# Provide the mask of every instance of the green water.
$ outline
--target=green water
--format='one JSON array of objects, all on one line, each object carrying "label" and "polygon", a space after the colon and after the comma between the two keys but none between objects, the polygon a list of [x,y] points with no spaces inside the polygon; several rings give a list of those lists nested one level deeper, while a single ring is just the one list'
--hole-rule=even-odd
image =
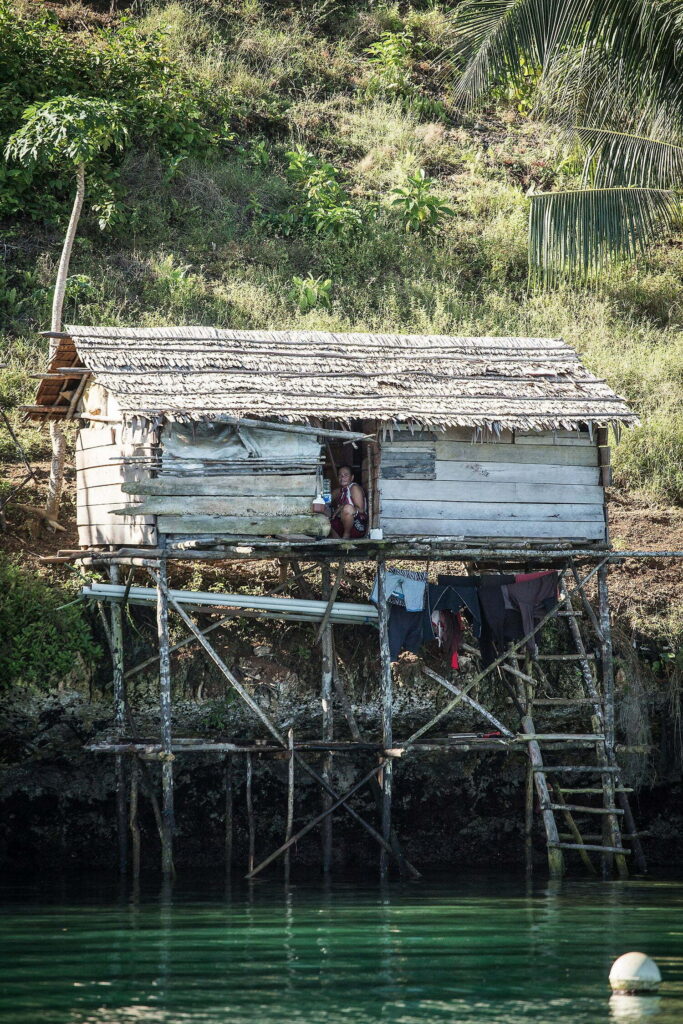
[{"label": "green water", "polygon": [[[220,880],[177,886],[172,896],[150,890],[135,898],[113,886],[5,886],[0,921],[0,1020],[14,1024],[247,1024],[419,1024],[447,1022],[454,1024],[600,1024],[604,1022],[683,1024],[683,883],[576,883],[528,888],[523,880],[488,878],[379,887],[373,884],[297,884],[287,888],[273,881],[227,891]],[[610,997],[606,982],[611,963],[622,951],[643,950],[657,959],[665,979],[658,998]]]}]

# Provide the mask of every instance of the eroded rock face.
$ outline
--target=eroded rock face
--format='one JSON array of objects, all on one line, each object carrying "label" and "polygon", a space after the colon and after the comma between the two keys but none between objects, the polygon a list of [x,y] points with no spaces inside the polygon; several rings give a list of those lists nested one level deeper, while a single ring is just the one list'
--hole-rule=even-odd
[{"label": "eroded rock face", "polygon": [[[5,699],[0,707],[0,859],[8,869],[21,870],[66,867],[116,869],[114,758],[86,752],[85,744],[114,735],[110,703],[67,691],[49,696],[27,696]],[[523,862],[524,782],[527,768],[523,758],[502,753],[454,755],[443,749],[395,761],[394,821],[408,858],[425,870],[446,867],[470,871],[473,865],[508,864],[511,869]],[[176,860],[180,870],[223,867],[225,817],[224,754],[189,754],[178,756],[174,764],[177,827]],[[320,697],[303,684],[296,673],[273,660],[272,652],[255,650],[236,661],[241,680],[282,731],[291,727],[299,740],[321,736]],[[177,698],[174,702],[174,735],[247,740],[266,735],[240,700],[223,688],[222,694],[199,701]],[[257,856],[268,854],[280,844],[285,832],[287,757],[253,754]],[[682,829],[680,785],[641,792],[638,809],[639,825],[656,837],[645,851],[658,859],[650,865],[666,874],[680,858]],[[375,844],[346,812],[334,815],[334,850],[338,870],[376,863]],[[421,687],[419,693],[403,675],[395,692],[395,738],[405,737],[431,717],[439,697]],[[140,802],[144,866],[155,873],[159,867],[159,844],[148,791],[160,791],[159,764],[149,763],[143,773]],[[233,756],[234,795],[234,867],[239,872],[246,863],[245,756]],[[334,755],[334,784],[343,791],[373,764],[374,753],[341,753]],[[321,810],[321,788],[301,770],[297,774],[295,816],[301,825]],[[381,733],[380,706],[368,687],[369,698],[353,700],[354,716],[364,736],[375,740]],[[158,735],[158,705],[151,695],[138,699],[134,709],[136,735],[152,738]],[[315,829],[297,845],[293,863],[318,869],[321,842]],[[363,789],[354,800],[354,807],[376,826],[379,817],[371,794]],[[449,719],[447,731],[480,731],[480,724],[463,711]],[[540,819],[536,830],[536,853],[541,871],[546,860]],[[350,738],[341,708],[335,706],[335,735]],[[320,770],[320,754],[305,755],[311,764]]]}]

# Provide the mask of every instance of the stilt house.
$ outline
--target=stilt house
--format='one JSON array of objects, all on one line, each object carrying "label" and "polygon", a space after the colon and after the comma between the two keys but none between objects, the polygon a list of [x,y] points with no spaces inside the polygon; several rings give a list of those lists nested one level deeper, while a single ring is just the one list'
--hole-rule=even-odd
[{"label": "stilt house", "polygon": [[75,419],[79,425],[76,454],[79,541],[82,546],[154,546],[190,538],[326,538],[330,532],[328,519],[312,512],[312,501],[341,463],[351,464],[366,493],[372,537],[603,546],[608,543],[603,487],[610,481],[607,428],[638,423],[623,400],[584,367],[576,353],[560,339],[353,334],[294,331],[232,331],[201,327],[125,328],[71,326],[58,336],[57,351],[27,413],[33,420]]}]

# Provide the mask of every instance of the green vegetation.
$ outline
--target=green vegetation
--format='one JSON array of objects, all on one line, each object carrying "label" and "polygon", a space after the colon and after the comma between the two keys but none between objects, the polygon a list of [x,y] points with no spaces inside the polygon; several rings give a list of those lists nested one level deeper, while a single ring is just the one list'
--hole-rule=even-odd
[{"label": "green vegetation", "polygon": [[[0,0],[0,145],[21,127],[25,108],[67,95],[100,98],[120,105],[127,136],[123,152],[110,147],[96,158],[72,259],[63,319],[104,324],[166,325],[181,322],[240,328],[266,327],[480,334],[561,335],[581,352],[590,367],[635,405],[644,425],[615,444],[616,483],[664,502],[683,501],[683,304],[683,252],[674,236],[633,267],[612,268],[603,275],[600,291],[529,294],[527,234],[530,194],[577,186],[583,165],[573,147],[528,116],[536,76],[527,70],[496,84],[495,106],[463,120],[446,114],[443,67],[451,29],[447,10],[437,3],[389,4],[358,2],[285,6],[268,0],[146,4],[144,16],[116,22],[88,21],[88,12],[61,22],[34,4]],[[47,327],[56,267],[71,200],[71,172],[1,163],[0,199],[4,244],[0,275],[0,363],[0,400],[7,409],[29,400],[47,346],[36,334]],[[33,458],[47,451],[47,437],[28,427],[20,433]],[[13,446],[2,436],[0,454],[9,459]]]},{"label": "green vegetation", "polygon": [[73,603],[73,595],[23,570],[14,562],[4,558],[0,562],[0,592],[2,596],[2,614],[0,618],[0,692],[12,685],[44,690],[88,676],[93,663],[100,657],[101,651],[93,641],[89,625],[83,613],[82,605]]}]

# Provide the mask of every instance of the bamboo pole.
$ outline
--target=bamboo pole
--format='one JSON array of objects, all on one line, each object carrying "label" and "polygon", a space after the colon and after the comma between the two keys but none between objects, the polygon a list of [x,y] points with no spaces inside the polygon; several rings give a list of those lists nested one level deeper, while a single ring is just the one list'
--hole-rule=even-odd
[{"label": "bamboo pole", "polygon": [[248,823],[248,874],[253,871],[255,859],[255,829],[253,799],[253,765],[251,752],[245,755],[246,761],[246,803]]},{"label": "bamboo pole", "polygon": [[138,817],[139,797],[139,762],[137,756],[133,756],[131,764],[130,781],[130,792],[129,825],[131,837],[132,863],[132,873],[134,881],[138,881],[140,876],[140,833]]},{"label": "bamboo pole", "polygon": [[330,814],[343,805],[360,789],[366,784],[371,776],[376,774],[381,770],[382,762],[380,765],[376,765],[349,790],[337,798],[328,811],[323,812],[309,822],[278,849],[274,851],[252,870],[247,877],[252,878],[285,852],[322,821],[325,816]]},{"label": "bamboo pole", "polygon": [[[283,748],[287,747],[286,741],[268,717],[243,687],[185,611],[171,596],[169,602],[176,612],[198,639],[202,647],[242,698]],[[384,848],[393,855],[393,850],[391,846],[376,829],[342,798],[339,805],[343,805],[349,814]],[[335,800],[339,797],[333,787],[327,784],[320,774],[295,751],[295,759],[302,769],[329,792]],[[168,585],[155,570],[149,569],[150,574],[168,597]]]},{"label": "bamboo pole", "polygon": [[174,815],[173,759],[172,743],[171,704],[171,683],[169,645],[167,568],[165,560],[162,560],[158,569],[157,602],[157,621],[159,648],[160,709],[162,754],[162,871],[165,878],[174,877],[173,851]]},{"label": "bamboo pole", "polygon": [[[393,683],[388,631],[388,608],[386,594],[386,561],[378,560],[378,590],[379,643],[381,682],[382,716],[382,741],[385,752],[393,747]],[[387,760],[384,765],[382,776],[382,833],[385,843],[389,843],[391,832],[392,790],[393,761]],[[380,852],[380,876],[384,881],[388,876],[388,862],[385,848]]]},{"label": "bamboo pole", "polygon": [[428,667],[423,665],[422,670],[425,674],[440,684],[453,693],[462,696],[463,702],[470,706],[506,737],[512,738],[514,734],[506,726],[484,707],[472,698],[465,694],[463,690]]},{"label": "bamboo pole", "polygon": [[[317,639],[322,636],[322,669],[321,692],[322,714],[322,742],[332,742],[334,734],[333,703],[332,697],[333,679],[333,648],[332,627],[329,620],[330,613],[345,569],[345,562],[340,562],[334,586],[330,591],[330,569],[328,565],[322,566],[322,597],[328,599],[328,605]],[[332,816],[327,813],[322,824],[322,857],[324,874],[329,875],[331,869],[333,837],[332,832]],[[328,751],[324,756],[321,773],[326,783],[330,785],[332,770],[332,754]],[[323,790],[322,811],[328,811],[333,801],[329,793]]]},{"label": "bamboo pole", "polygon": [[[292,837],[293,830],[294,810],[294,788],[295,784],[294,761],[294,738],[293,729],[288,730],[288,779],[287,802],[287,812],[285,838],[285,844],[289,843]],[[290,878],[291,858],[290,846],[287,845],[286,851],[284,855],[285,884],[289,885]]]},{"label": "bamboo pole", "polygon": [[[336,694],[353,740],[357,743],[362,743],[362,735],[354,714],[336,663],[336,658],[333,658],[333,676]],[[421,874],[404,856],[394,829],[392,827],[391,838],[391,846],[402,876],[417,879],[421,878]],[[381,817],[382,797],[382,790],[377,778],[374,774],[367,783]]]},{"label": "bamboo pole", "polygon": [[525,871],[527,878],[531,878],[533,874],[533,822],[534,800],[534,775],[531,764],[529,762],[526,775],[525,798]]},{"label": "bamboo pole", "polygon": [[[113,676],[114,718],[117,740],[122,736],[125,722],[125,695],[122,608],[121,604],[112,601],[110,611],[110,630]],[[125,765],[123,755],[115,754],[115,784],[119,873],[124,876],[127,870],[128,852],[128,823],[127,819]],[[111,584],[118,584],[120,571],[118,566],[111,565],[109,570]]]},{"label": "bamboo pole", "polygon": [[[601,659],[604,707],[602,716],[604,723],[606,764],[616,764],[614,706],[614,670],[608,590],[608,565],[599,567],[598,579],[599,623],[602,636],[601,649]],[[621,847],[621,833],[615,816],[610,815],[605,821],[603,828],[615,848]],[[615,779],[610,773],[605,773],[603,780],[606,806],[615,807]],[[624,854],[614,855],[619,878],[628,878],[628,867]],[[611,866],[612,854],[606,854],[603,860],[604,871],[608,873]]]},{"label": "bamboo pole", "polygon": [[233,759],[231,754],[228,754],[225,759],[224,779],[225,789],[224,841],[226,875],[229,877],[232,871],[233,853]]}]

